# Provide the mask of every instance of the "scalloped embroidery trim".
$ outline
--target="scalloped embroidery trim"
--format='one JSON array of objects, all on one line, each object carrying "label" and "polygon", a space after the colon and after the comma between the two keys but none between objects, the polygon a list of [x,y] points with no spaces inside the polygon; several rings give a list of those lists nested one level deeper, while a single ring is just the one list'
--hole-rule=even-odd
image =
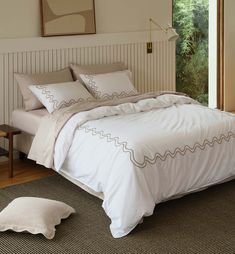
[{"label": "scalloped embroidery trim", "polygon": [[111,93],[113,94],[104,93],[104,94],[99,91],[99,89],[94,80],[94,75],[84,75],[84,77],[88,80],[86,85],[87,85],[88,90],[96,96],[97,98],[105,100],[115,99],[132,96],[138,94],[138,92],[134,89],[128,92],[127,91],[123,91],[119,93],[117,92]]},{"label": "scalloped embroidery trim", "polygon": [[148,164],[155,164],[158,160],[165,161],[169,158],[170,158],[174,159],[178,154],[182,156],[185,156],[187,152],[194,153],[195,153],[197,149],[203,150],[207,147],[213,148],[212,147],[216,144],[221,145],[223,141],[228,142],[233,138],[235,139],[235,133],[231,132],[231,131],[226,134],[222,134],[218,137],[213,137],[211,141],[210,142],[207,138],[201,144],[197,141],[191,148],[189,145],[185,145],[184,148],[177,147],[172,153],[170,150],[166,150],[164,154],[156,153],[155,154],[153,158],[147,157],[149,156],[144,155],[144,161],[142,162],[137,161],[134,150],[130,148],[128,148],[128,144],[126,141],[122,142],[121,142],[119,137],[114,137],[109,133],[105,133],[103,130],[99,131],[95,128],[92,128],[88,126],[81,126],[77,129],[86,131],[85,132],[85,133],[89,133],[93,136],[97,136],[101,139],[105,139],[109,143],[113,143],[115,147],[120,147],[124,153],[129,153],[130,159],[130,161],[136,166],[140,168],[145,168]]},{"label": "scalloped embroidery trim", "polygon": [[56,99],[55,99],[53,94],[51,92],[46,86],[40,85],[36,85],[36,88],[38,88],[48,101],[49,103],[53,104],[53,108],[54,110],[59,109],[66,107],[68,107],[76,103],[88,101],[92,101],[94,99],[90,97],[86,99],[82,98],[76,99],[78,100],[72,99],[71,99],[68,101],[64,100],[60,102]]}]

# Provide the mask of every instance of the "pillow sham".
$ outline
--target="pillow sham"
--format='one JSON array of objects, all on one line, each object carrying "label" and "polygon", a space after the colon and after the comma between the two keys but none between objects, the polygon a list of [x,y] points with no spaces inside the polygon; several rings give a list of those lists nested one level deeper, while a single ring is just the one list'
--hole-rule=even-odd
[{"label": "pillow sham", "polygon": [[0,214],[0,231],[3,232],[8,230],[12,230],[16,232],[28,232],[32,234],[42,234],[48,239],[53,239],[56,231],[55,226],[60,224],[62,219],[68,218],[72,213],[75,213],[75,210],[71,207],[63,202],[47,199],[31,197],[22,197],[14,199],[6,208],[4,208]]},{"label": "pillow sham", "polygon": [[79,80],[81,83],[82,81],[81,77],[80,79],[80,74],[100,74],[109,73],[113,72],[126,70],[125,64],[121,62],[114,62],[116,63],[106,64],[88,65],[84,65],[70,64],[70,68],[71,68],[73,74],[74,80]]},{"label": "pillow sham", "polygon": [[89,93],[85,87],[78,81],[74,81],[76,82],[70,82],[53,84],[41,85],[35,85],[29,86],[29,88],[32,92],[44,106],[45,106],[49,113],[51,113],[58,109],[70,106],[73,104],[80,102],[90,101],[94,100],[93,96]]},{"label": "pillow sham", "polygon": [[29,89],[28,87],[31,85],[41,85],[55,83],[69,82],[73,81],[73,78],[71,72],[69,68],[66,68],[61,70],[53,72],[50,72],[42,74],[38,74],[30,75],[15,73],[15,78],[19,86],[20,90],[22,94],[25,107],[25,110],[28,111],[40,108],[44,106],[42,104]]},{"label": "pillow sham", "polygon": [[87,88],[95,98],[100,99],[114,99],[126,97],[138,94],[137,90],[134,87],[132,83],[130,78],[132,73],[128,70],[126,71],[115,72],[103,74],[90,75],[82,74],[80,76]]}]

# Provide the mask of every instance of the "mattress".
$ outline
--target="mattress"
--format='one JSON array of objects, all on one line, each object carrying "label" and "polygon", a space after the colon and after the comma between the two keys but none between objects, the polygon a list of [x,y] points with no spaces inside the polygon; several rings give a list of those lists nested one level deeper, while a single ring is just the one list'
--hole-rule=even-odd
[{"label": "mattress", "polygon": [[18,109],[13,111],[12,116],[12,125],[17,128],[21,130],[26,133],[34,136],[36,133],[42,118],[43,117],[48,114],[49,114],[47,110],[44,108],[42,109],[41,109],[30,111],[26,111],[23,109]]},{"label": "mattress", "polygon": [[[41,109],[37,110],[29,111],[28,112],[22,109],[18,109],[12,112],[12,124],[13,126],[22,130],[22,134],[16,136],[14,140],[14,147],[16,150],[21,152],[25,154],[28,154],[35,135],[39,126],[41,120],[45,115],[49,114],[47,110],[45,109]],[[68,175],[66,173],[62,171],[58,173],[81,188],[91,194],[101,199],[103,199],[103,194],[101,193],[96,192],[91,189],[77,180],[73,179]]]}]

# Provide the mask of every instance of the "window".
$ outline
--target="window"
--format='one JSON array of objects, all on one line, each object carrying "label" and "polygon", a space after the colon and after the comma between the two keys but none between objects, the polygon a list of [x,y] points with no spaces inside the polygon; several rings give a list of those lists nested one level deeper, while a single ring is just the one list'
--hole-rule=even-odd
[{"label": "window", "polygon": [[176,83],[177,91],[183,92],[196,99],[204,105],[208,105],[208,35],[209,27],[208,23],[209,15],[209,0],[173,0],[173,25],[180,37],[177,42],[176,51]]}]

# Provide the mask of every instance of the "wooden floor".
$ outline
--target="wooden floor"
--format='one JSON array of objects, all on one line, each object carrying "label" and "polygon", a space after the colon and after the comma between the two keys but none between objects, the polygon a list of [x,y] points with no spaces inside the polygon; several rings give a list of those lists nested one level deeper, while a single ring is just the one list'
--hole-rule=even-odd
[{"label": "wooden floor", "polygon": [[54,171],[50,169],[45,169],[47,168],[38,165],[32,161],[25,159],[23,160],[15,160],[14,163],[14,177],[12,178],[8,178],[8,163],[6,162],[1,162],[0,165],[0,188],[2,188],[13,185],[24,183],[43,178],[49,176],[53,175],[56,173]]}]

